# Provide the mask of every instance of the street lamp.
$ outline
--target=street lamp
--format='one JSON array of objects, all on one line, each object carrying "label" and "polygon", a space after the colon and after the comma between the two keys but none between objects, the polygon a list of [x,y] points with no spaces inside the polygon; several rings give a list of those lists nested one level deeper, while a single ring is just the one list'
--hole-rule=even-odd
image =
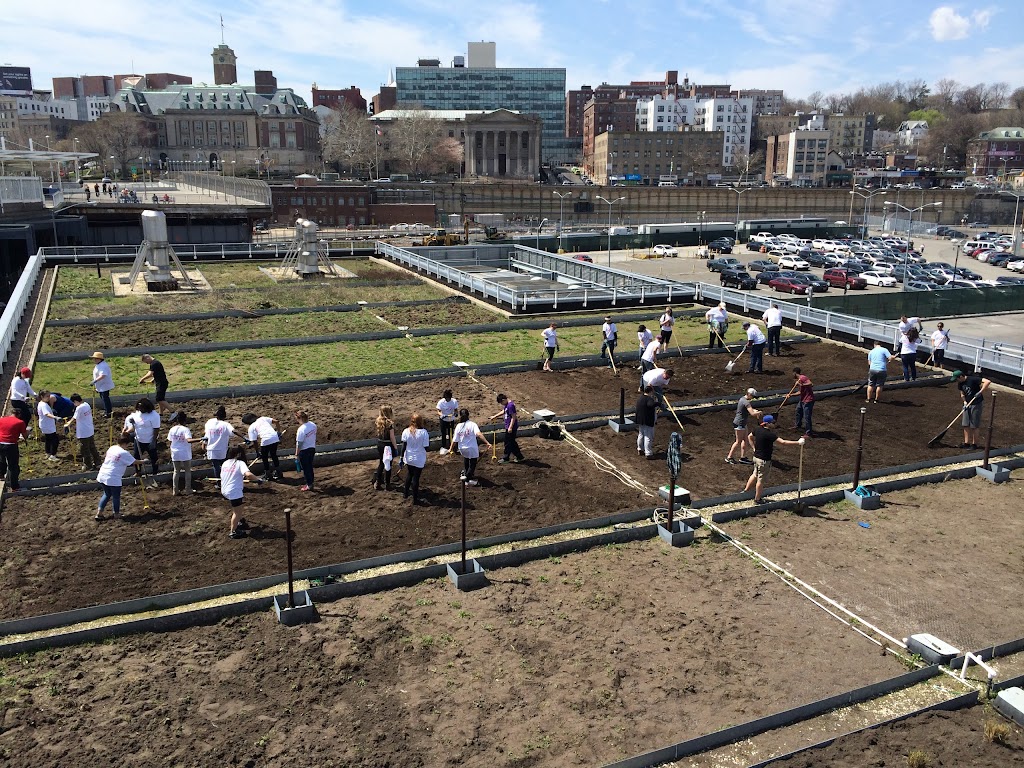
[{"label": "street lamp", "polygon": [[559,252],[563,252],[562,242],[563,218],[563,206],[565,197],[572,198],[572,192],[560,193],[554,190],[553,195],[559,198],[560,202],[559,207],[558,247]]},{"label": "street lamp", "polygon": [[77,137],[73,139],[73,144],[76,157],[75,158],[75,170],[76,182],[81,180],[80,167],[80,160],[78,156],[78,148],[79,140]]},{"label": "street lamp", "polygon": [[626,200],[626,197],[620,197],[613,200],[609,200],[601,196],[596,196],[596,199],[600,200],[608,204],[608,220],[607,243],[607,253],[608,267],[611,268],[611,223],[612,207],[615,203]]},{"label": "street lamp", "polygon": [[542,229],[544,225],[548,222],[548,218],[544,218],[540,223],[537,229],[535,234],[536,238],[535,246],[538,251],[539,249],[539,237]]},{"label": "street lamp", "polygon": [[930,207],[940,208],[943,202],[936,202],[925,204],[913,209],[907,207],[891,201],[885,201],[884,206],[893,206],[899,209],[906,211],[909,215],[906,248],[904,252],[904,279],[901,290],[905,291],[907,285],[906,274],[907,262],[909,254],[912,233],[913,215],[918,212]]},{"label": "street lamp", "polygon": [[956,252],[954,264],[952,287],[955,288],[955,281],[956,283],[959,256],[963,246],[963,241],[954,240],[950,242],[956,245]]},{"label": "street lamp", "polygon": [[868,234],[868,220],[870,204],[870,200],[876,195],[886,195],[886,190],[877,190],[866,193],[858,192],[857,189],[864,189],[855,187],[850,193],[851,197],[850,212],[850,219],[852,222],[853,196],[855,195],[864,199],[864,210],[862,220],[862,238],[867,238]]},{"label": "street lamp", "polygon": [[735,231],[735,241],[738,246],[739,240],[739,230],[740,202],[742,194],[754,188],[751,187],[741,188],[730,186],[729,189],[737,194],[736,214]]},{"label": "street lamp", "polygon": [[143,156],[139,156],[138,159],[142,168],[143,184],[144,188],[143,193],[143,199],[147,198],[147,192],[145,166],[145,159]]},{"label": "street lamp", "polygon": [[[49,162],[50,171],[51,175],[51,185],[54,180],[52,157]],[[46,148],[48,154],[50,151],[50,136],[46,134],[45,138],[46,142]],[[1005,168],[1005,159],[1004,161],[1004,170]]]}]

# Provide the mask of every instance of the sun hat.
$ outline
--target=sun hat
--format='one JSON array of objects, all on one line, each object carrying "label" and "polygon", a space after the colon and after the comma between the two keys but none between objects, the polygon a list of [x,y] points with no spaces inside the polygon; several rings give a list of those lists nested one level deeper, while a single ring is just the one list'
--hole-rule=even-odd
[{"label": "sun hat", "polygon": [[90,356],[92,360],[93,359],[101,361],[105,359],[104,355],[102,352],[96,351]]},{"label": "sun hat", "polygon": [[761,420],[763,424],[769,424],[774,423],[775,419],[773,415],[768,414],[763,416]]}]

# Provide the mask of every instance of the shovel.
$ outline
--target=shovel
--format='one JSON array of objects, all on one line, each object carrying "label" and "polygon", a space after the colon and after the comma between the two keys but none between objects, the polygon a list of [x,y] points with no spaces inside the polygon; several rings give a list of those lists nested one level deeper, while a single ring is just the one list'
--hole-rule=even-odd
[{"label": "shovel", "polygon": [[726,372],[732,372],[735,365],[742,355],[746,350],[745,346],[736,357],[732,360],[728,362],[725,368]]}]

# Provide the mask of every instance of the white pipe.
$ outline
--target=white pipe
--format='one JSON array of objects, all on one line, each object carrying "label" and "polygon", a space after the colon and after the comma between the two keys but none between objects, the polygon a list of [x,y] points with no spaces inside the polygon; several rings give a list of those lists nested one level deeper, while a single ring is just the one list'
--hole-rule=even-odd
[{"label": "white pipe", "polygon": [[965,674],[971,661],[986,670],[988,680],[991,681],[997,677],[998,673],[995,669],[986,664],[982,659],[972,652],[966,652],[960,674],[960,679],[966,682]]}]

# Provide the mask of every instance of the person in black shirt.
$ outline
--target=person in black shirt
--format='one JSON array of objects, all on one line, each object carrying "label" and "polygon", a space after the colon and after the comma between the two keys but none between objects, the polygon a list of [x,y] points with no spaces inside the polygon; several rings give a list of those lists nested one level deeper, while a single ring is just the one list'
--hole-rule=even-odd
[{"label": "person in black shirt", "polygon": [[991,386],[991,381],[976,373],[965,374],[958,369],[952,373],[952,380],[957,383],[964,407],[962,419],[963,433],[963,442],[959,447],[976,449],[982,447],[977,444],[977,433],[982,419],[983,393]]},{"label": "person in black shirt", "polygon": [[649,459],[653,459],[653,444],[658,405],[652,386],[647,386],[642,394],[637,398],[635,409],[635,420],[638,427],[637,452]]},{"label": "person in black shirt", "polygon": [[761,425],[753,430],[747,439],[749,444],[753,450],[754,460],[754,469],[745,485],[744,492],[749,492],[753,486],[755,490],[754,503],[760,503],[764,485],[770,473],[773,453],[775,443],[786,445],[803,445],[805,441],[802,437],[798,440],[788,440],[780,438],[772,431],[776,422],[772,415],[763,415],[761,421]]},{"label": "person in black shirt", "polygon": [[142,384],[152,381],[156,389],[155,400],[161,415],[164,415],[168,408],[166,400],[166,396],[168,385],[168,381],[163,364],[150,355],[146,354],[140,359],[149,366],[149,370],[138,382]]}]

